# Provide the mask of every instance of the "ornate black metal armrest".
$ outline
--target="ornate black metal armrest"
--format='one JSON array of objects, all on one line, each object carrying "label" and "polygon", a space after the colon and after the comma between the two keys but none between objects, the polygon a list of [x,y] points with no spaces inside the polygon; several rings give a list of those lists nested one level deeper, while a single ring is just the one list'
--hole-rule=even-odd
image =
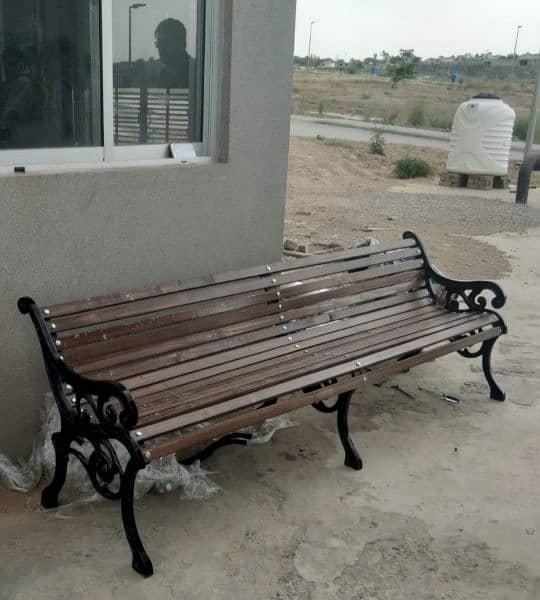
[{"label": "ornate black metal armrest", "polygon": [[403,234],[403,239],[414,239],[421,251],[430,292],[434,298],[441,299],[441,290],[444,294],[443,304],[449,311],[460,311],[462,302],[469,311],[488,311],[488,300],[485,295],[486,291],[491,293],[490,305],[492,309],[500,309],[506,304],[506,297],[500,286],[493,282],[480,280],[476,281],[463,281],[451,279],[440,272],[437,268],[433,266],[428,258],[421,240],[415,233],[408,231]]},{"label": "ornate black metal armrest", "polygon": [[[47,372],[55,398],[61,413],[72,421],[78,417],[86,424],[91,424],[94,418],[103,427],[113,427],[119,425],[127,429],[131,429],[136,425],[138,418],[137,407],[130,393],[121,383],[114,381],[93,380],[76,372],[66,364],[56,348],[55,341],[48,330],[41,310],[32,298],[25,297],[18,300],[18,307],[21,313],[30,315],[39,339]],[[69,401],[67,397],[73,395],[73,400]],[[119,405],[119,410],[113,405]]]}]

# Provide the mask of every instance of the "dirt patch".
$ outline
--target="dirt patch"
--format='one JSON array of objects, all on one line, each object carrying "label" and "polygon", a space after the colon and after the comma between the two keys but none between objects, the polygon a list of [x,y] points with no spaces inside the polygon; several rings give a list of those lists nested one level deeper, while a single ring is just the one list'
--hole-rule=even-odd
[{"label": "dirt patch", "polygon": [[[413,230],[422,236],[435,263],[451,274],[463,277],[501,278],[511,270],[506,255],[491,245],[471,237],[503,232],[525,232],[528,228],[540,225],[540,211],[532,206],[520,206],[496,199],[496,194],[455,193],[438,186],[438,174],[445,168],[446,152],[409,146],[389,145],[385,157],[370,155],[367,144],[329,140],[312,140],[292,137],[291,142],[285,238],[307,246],[323,243],[352,246],[368,235],[383,241],[394,240],[406,230]],[[404,183],[393,175],[394,162],[403,155],[425,159],[434,169],[435,177],[421,180],[422,194],[418,189],[420,179]]]}]

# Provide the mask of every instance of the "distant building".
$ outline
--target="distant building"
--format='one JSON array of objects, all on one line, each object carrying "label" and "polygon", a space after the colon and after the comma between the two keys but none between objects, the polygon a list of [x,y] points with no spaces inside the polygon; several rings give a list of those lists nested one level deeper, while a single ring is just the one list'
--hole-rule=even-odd
[{"label": "distant building", "polygon": [[320,63],[319,68],[323,70],[335,70],[338,66],[336,61],[330,58],[325,58],[327,59],[322,59]]}]

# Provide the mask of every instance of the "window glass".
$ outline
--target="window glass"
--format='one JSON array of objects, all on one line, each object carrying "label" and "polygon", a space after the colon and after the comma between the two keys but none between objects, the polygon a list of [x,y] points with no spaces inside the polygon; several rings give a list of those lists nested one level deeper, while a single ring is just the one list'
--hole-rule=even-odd
[{"label": "window glass", "polygon": [[114,139],[116,145],[141,144],[161,144],[175,142],[198,142],[202,140],[202,63],[204,35],[204,2],[200,0],[148,0],[144,2],[133,2],[129,0],[113,0]]},{"label": "window glass", "polygon": [[0,149],[102,146],[100,6],[99,0],[0,0],[0,54],[1,58],[0,87]]}]

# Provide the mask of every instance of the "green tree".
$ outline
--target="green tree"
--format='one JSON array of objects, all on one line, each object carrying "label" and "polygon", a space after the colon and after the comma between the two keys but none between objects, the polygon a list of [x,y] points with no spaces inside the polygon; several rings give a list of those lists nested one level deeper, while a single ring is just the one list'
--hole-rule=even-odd
[{"label": "green tree", "polygon": [[362,60],[351,59],[347,65],[347,73],[352,74],[356,74],[362,72],[364,68],[364,64]]},{"label": "green tree", "polygon": [[421,61],[420,57],[416,56],[413,49],[401,49],[397,56],[384,55],[387,63],[387,73],[392,81],[392,87],[395,87],[399,81],[407,79],[414,79],[417,75],[418,66]]}]

